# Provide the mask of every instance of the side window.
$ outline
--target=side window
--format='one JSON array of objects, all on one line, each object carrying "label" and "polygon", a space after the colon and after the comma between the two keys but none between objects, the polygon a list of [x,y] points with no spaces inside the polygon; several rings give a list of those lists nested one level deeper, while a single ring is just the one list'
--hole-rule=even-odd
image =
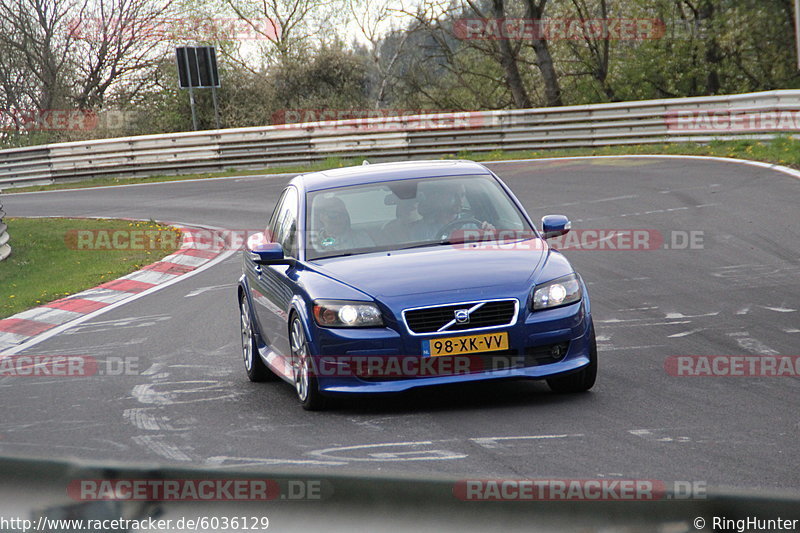
[{"label": "side window", "polygon": [[297,229],[298,207],[298,195],[294,186],[286,189],[271,220],[269,229],[272,235],[272,240],[281,244],[287,257],[297,257]]},{"label": "side window", "polygon": [[288,189],[285,189],[279,198],[273,211],[269,219],[265,232],[265,237],[271,242],[277,242],[275,237],[276,233],[276,223],[278,219],[279,213],[281,212],[283,204],[288,192]]}]

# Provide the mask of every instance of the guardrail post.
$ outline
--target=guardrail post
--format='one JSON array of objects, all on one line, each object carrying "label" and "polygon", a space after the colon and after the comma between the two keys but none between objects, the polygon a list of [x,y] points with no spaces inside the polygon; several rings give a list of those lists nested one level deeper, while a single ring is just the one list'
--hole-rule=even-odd
[{"label": "guardrail post", "polygon": [[11,247],[8,243],[9,239],[9,235],[7,231],[7,225],[3,221],[4,212],[2,208],[2,204],[0,201],[0,262],[6,258],[10,255],[11,251]]}]

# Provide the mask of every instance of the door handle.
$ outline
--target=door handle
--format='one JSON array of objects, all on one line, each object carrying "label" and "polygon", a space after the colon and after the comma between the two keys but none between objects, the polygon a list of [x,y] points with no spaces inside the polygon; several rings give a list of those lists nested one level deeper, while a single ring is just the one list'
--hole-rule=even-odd
[{"label": "door handle", "polygon": [[262,275],[262,267],[259,265],[255,265],[254,270],[257,275],[260,276]]}]

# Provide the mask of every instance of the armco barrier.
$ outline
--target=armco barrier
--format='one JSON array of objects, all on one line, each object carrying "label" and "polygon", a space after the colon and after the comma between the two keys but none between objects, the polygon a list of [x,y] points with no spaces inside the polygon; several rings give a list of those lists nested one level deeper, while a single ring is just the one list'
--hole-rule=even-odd
[{"label": "armco barrier", "polygon": [[[14,149],[0,150],[0,189],[65,180],[76,180],[100,176],[125,177],[251,169],[314,163],[332,156],[348,158],[366,157],[374,161],[407,158],[434,158],[463,151],[477,152],[678,142],[705,142],[746,138],[769,139],[780,133],[789,134],[800,131],[800,90],[783,90],[748,94],[500,111],[441,113],[426,115],[358,119],[154,135],[53,144]],[[745,128],[676,128],[676,116],[693,110],[787,116],[792,117],[788,123],[775,120],[758,121]]]}]

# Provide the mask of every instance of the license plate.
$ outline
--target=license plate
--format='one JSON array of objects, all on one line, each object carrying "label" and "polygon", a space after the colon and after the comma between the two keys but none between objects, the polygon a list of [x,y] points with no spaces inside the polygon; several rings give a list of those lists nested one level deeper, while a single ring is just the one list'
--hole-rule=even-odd
[{"label": "license plate", "polygon": [[439,356],[463,354],[504,350],[508,349],[508,332],[495,333],[455,337],[449,337],[432,339],[423,341],[422,346],[423,356]]}]

